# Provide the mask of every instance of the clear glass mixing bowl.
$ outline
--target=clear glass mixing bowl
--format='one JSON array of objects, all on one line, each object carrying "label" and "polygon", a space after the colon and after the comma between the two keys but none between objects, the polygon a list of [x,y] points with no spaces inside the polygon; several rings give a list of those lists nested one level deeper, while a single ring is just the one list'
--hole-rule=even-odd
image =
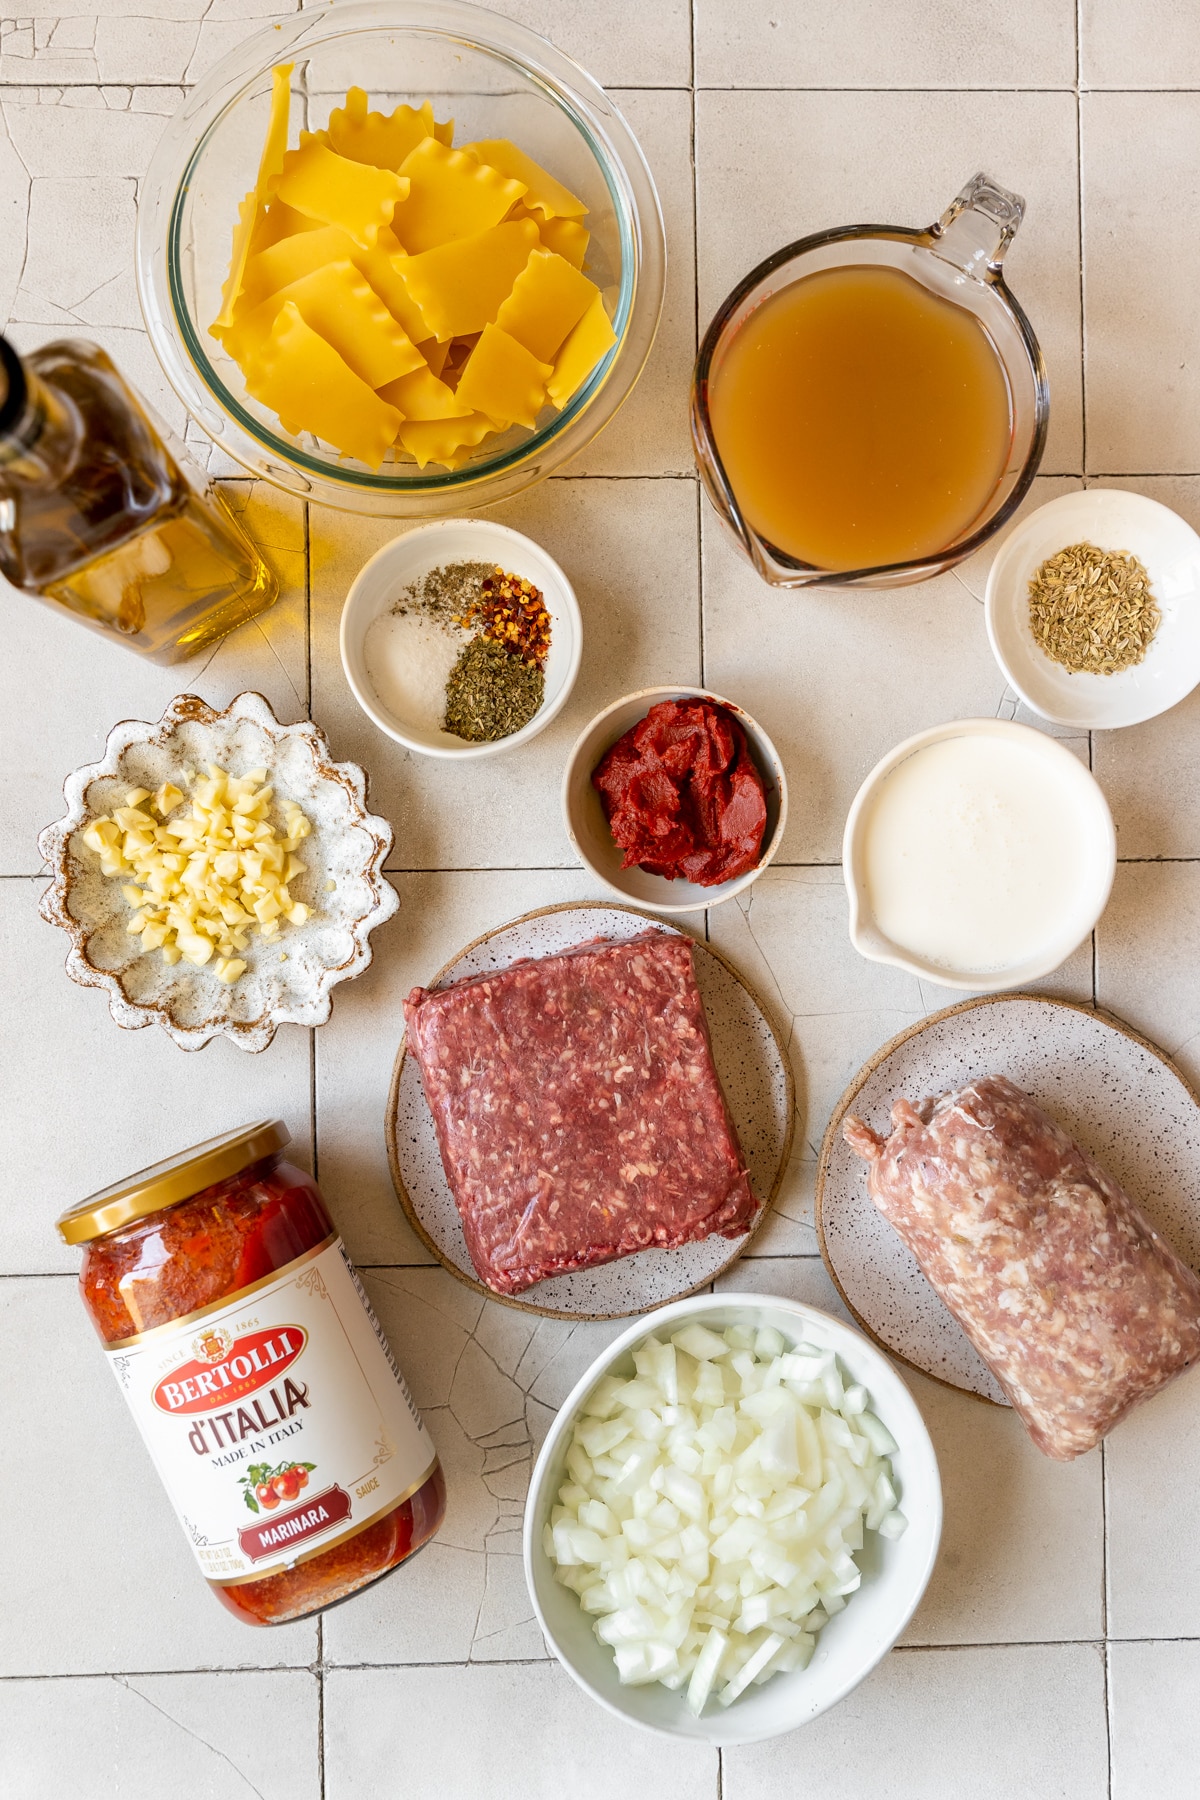
[{"label": "clear glass mixing bowl", "polygon": [[[537,482],[580,450],[604,427],[634,385],[650,350],[661,310],[666,256],[662,217],[653,181],[634,135],[597,82],[538,35],[466,0],[367,0],[306,11],[253,35],[219,63],[194,89],[164,132],[140,194],[136,247],[139,297],[151,340],[174,391],[207,433],[242,466],[299,496],[349,510],[393,516],[438,516],[491,503]],[[254,181],[267,124],[273,66],[292,60],[292,143],[299,126],[319,130],[353,84],[365,88],[379,111],[432,98],[436,117],[455,117],[455,142],[508,137],[572,189],[589,207],[586,271],[603,291],[618,342],[562,413],[547,410],[531,431],[516,426],[485,442],[455,472],[407,461],[385,462],[378,473],[323,446],[309,434],[291,436],[268,409],[248,396],[240,370],[207,331],[221,304],[238,204]]]}]

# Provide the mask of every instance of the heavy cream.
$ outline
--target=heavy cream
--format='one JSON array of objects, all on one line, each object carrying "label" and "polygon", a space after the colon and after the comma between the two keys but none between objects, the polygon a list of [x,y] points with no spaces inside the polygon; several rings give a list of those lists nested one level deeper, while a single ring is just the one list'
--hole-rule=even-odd
[{"label": "heavy cream", "polygon": [[1096,820],[1073,767],[1017,735],[964,735],[932,742],[900,763],[881,784],[865,818],[863,868],[869,909],[880,931],[899,948],[955,973],[986,973],[1019,966],[1052,946],[1077,920],[1081,937],[1091,924],[1088,908],[1097,880]]}]

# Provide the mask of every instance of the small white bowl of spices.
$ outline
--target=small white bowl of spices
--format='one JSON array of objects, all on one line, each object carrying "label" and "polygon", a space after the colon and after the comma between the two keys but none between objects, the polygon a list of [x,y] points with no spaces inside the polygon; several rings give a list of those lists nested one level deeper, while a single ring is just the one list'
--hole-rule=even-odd
[{"label": "small white bowl of spices", "polygon": [[1141,723],[1180,703],[1200,681],[1200,536],[1172,510],[1142,495],[1115,489],[1095,488],[1057,498],[1030,514],[1004,541],[991,566],[985,600],[987,630],[993,653],[1008,682],[1025,703],[1047,720],[1081,729],[1108,729]]},{"label": "small white bowl of spices", "polygon": [[352,584],[342,612],[339,647],[347,680],[362,709],[384,733],[411,750],[439,757],[480,757],[515,748],[540,733],[562,709],[576,680],[582,653],[582,621],[573,588],[558,564],[532,540],[506,526],[484,519],[451,519],[422,525],[389,542],[367,562]]}]

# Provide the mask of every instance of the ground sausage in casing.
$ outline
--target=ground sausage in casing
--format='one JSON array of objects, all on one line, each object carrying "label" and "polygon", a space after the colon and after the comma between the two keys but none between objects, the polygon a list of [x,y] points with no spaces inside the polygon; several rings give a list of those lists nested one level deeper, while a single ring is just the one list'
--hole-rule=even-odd
[{"label": "ground sausage in casing", "polygon": [[986,1076],[917,1110],[906,1098],[895,1101],[890,1136],[883,1139],[858,1118],[845,1120],[844,1139],[869,1165],[869,1188],[874,1203],[900,1234],[932,1284],[995,1375],[1041,1451],[1067,1461],[1091,1449],[1124,1414],[1200,1357],[1200,1280],[1169,1248],[1128,1195],[1031,1098],[1002,1076]]}]

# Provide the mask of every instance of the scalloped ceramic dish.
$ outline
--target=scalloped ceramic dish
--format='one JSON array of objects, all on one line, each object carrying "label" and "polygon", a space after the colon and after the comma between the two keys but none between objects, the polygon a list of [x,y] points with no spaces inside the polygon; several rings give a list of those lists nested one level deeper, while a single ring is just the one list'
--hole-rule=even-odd
[{"label": "scalloped ceramic dish", "polygon": [[[229,1037],[241,1048],[255,1053],[267,1047],[281,1023],[318,1026],[330,1018],[332,988],[371,964],[370,932],[396,912],[400,900],[381,870],[394,838],[388,822],[366,810],[367,777],[355,764],[333,762],[325,735],[311,722],[282,725],[263,696],[247,691],[218,713],[195,695],[177,695],[158,722],[124,720],[110,731],[102,761],[76,769],[64,782],[67,814],[41,832],[37,844],[54,878],[39,903],[42,917],[70,934],[66,971],[78,984],[107,990],[112,1018],[126,1030],[158,1023],[182,1049],[200,1049],[215,1036]],[[151,789],[211,762],[238,776],[265,766],[278,795],[296,800],[313,825],[303,850],[308,872],[295,884],[295,895],[315,909],[303,926],[290,926],[273,941],[251,937],[247,972],[232,986],[223,986],[210,968],[168,967],[157,953],[143,953],[125,927],[132,910],[123,898],[121,881],[107,878],[80,834],[90,820],[122,803],[131,785]]]}]

